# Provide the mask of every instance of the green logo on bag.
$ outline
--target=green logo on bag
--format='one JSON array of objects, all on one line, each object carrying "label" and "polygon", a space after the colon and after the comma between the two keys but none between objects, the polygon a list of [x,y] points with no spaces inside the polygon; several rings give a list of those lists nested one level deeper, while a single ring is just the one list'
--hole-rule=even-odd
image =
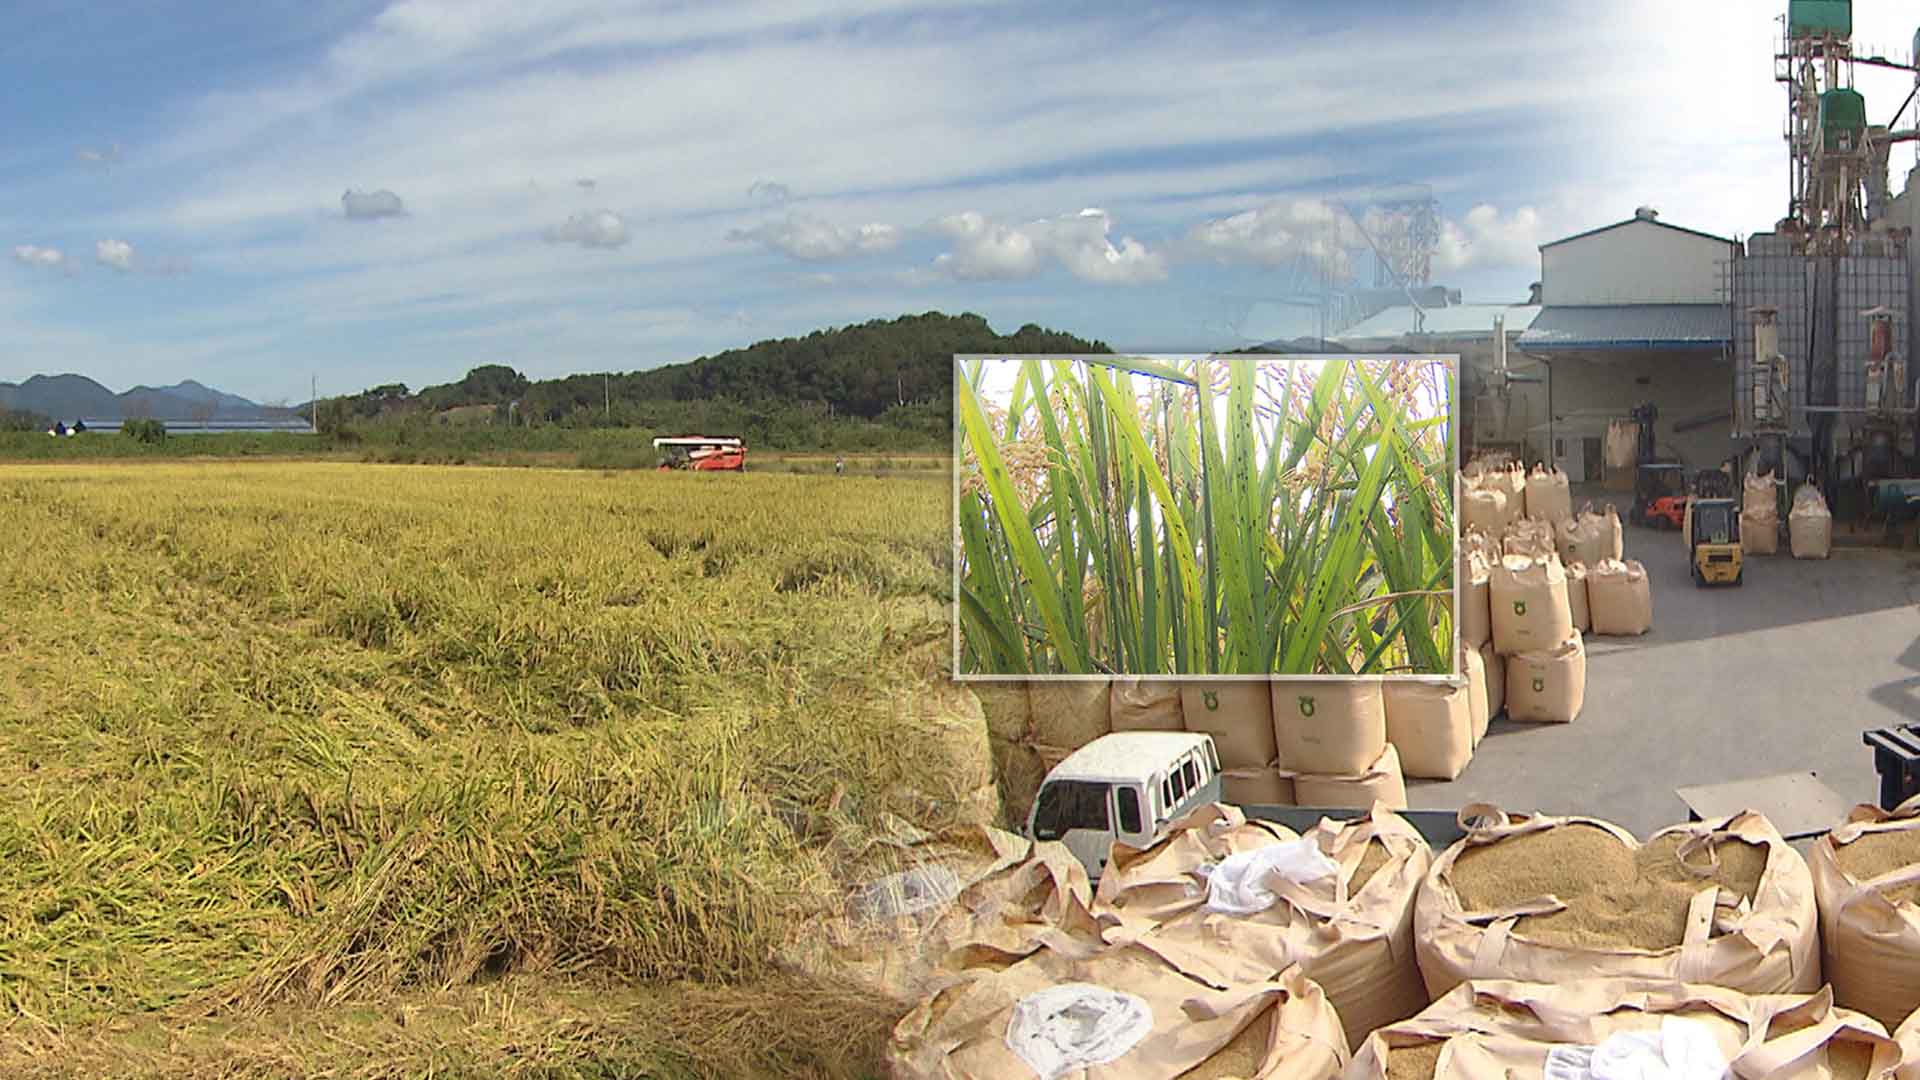
[{"label": "green logo on bag", "polygon": [[1311,717],[1315,711],[1315,699],[1309,696],[1302,696],[1297,699],[1300,713],[1303,717]]},{"label": "green logo on bag", "polygon": [[1206,707],[1210,712],[1219,708],[1218,694],[1214,691],[1205,691],[1203,694],[1203,700]]},{"label": "green logo on bag", "polygon": [[1523,600],[1516,600],[1513,604],[1514,611],[1517,616],[1524,616],[1526,613],[1526,602]]},{"label": "green logo on bag", "polygon": [[1543,693],[1545,689],[1545,683],[1544,678],[1537,677],[1532,680],[1532,686],[1535,693]]}]

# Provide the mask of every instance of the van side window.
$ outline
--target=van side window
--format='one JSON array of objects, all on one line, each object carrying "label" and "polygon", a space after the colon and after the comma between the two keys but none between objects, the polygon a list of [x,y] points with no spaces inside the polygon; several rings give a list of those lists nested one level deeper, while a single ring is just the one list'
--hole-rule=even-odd
[{"label": "van side window", "polygon": [[1205,744],[1207,760],[1210,768],[1210,773],[1219,773],[1219,766],[1214,744],[1210,741]]},{"label": "van side window", "polygon": [[1124,834],[1137,835],[1143,832],[1138,793],[1134,787],[1117,787],[1116,791],[1120,832]]},{"label": "van side window", "polygon": [[1184,799],[1187,789],[1183,772],[1177,768],[1173,772],[1171,780],[1173,795],[1173,803],[1176,805]]},{"label": "van side window", "polygon": [[1197,789],[1200,785],[1198,774],[1198,769],[1192,759],[1188,759],[1183,768],[1183,772],[1189,789]]},{"label": "van side window", "polygon": [[1175,803],[1172,793],[1172,783],[1170,779],[1162,778],[1160,786],[1161,792],[1161,798],[1160,815],[1170,813]]}]

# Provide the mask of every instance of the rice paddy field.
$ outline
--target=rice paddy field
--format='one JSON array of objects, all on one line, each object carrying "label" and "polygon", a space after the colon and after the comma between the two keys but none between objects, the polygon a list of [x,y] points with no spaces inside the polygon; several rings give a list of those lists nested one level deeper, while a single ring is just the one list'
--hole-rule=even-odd
[{"label": "rice paddy field", "polygon": [[867,1075],[895,1010],[853,987],[774,963],[778,947],[887,865],[887,837],[981,821],[995,812],[978,709],[940,676],[951,650],[950,476],[703,475],[318,463],[200,463],[0,465],[0,1073],[7,1075],[570,1076]]}]

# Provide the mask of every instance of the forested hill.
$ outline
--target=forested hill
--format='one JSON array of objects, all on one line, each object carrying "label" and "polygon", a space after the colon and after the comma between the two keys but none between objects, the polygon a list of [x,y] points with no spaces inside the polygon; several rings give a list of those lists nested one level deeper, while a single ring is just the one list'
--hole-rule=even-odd
[{"label": "forested hill", "polygon": [[548,380],[529,380],[509,365],[494,364],[473,369],[459,382],[412,391],[399,383],[322,403],[321,426],[375,418],[436,417],[476,423],[611,425],[740,433],[782,445],[822,445],[844,439],[848,425],[938,439],[950,435],[953,356],[968,353],[1108,353],[1107,345],[1029,324],[1010,334],[997,334],[980,315],[930,313],[813,332],[803,337],[771,340],[683,363],[630,373],[589,373]]}]

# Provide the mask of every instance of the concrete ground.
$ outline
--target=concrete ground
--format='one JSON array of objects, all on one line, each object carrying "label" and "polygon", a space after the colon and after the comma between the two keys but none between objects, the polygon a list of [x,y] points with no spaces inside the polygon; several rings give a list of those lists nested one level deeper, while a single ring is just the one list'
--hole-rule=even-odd
[{"label": "concrete ground", "polygon": [[1828,561],[1795,560],[1787,554],[1747,557],[1743,586],[1702,589],[1691,584],[1680,533],[1628,528],[1624,554],[1645,564],[1653,590],[1654,627],[1641,638],[1587,636],[1588,680],[1583,711],[1571,725],[1545,725],[1496,720],[1463,775],[1453,782],[1407,781],[1413,808],[1451,809],[1482,800],[1513,810],[1589,814],[1613,821],[1641,835],[1687,818],[1675,789],[1809,769],[1851,804],[1878,800],[1878,780],[1862,731],[1920,718],[1920,556],[1880,548],[1836,547]]}]

